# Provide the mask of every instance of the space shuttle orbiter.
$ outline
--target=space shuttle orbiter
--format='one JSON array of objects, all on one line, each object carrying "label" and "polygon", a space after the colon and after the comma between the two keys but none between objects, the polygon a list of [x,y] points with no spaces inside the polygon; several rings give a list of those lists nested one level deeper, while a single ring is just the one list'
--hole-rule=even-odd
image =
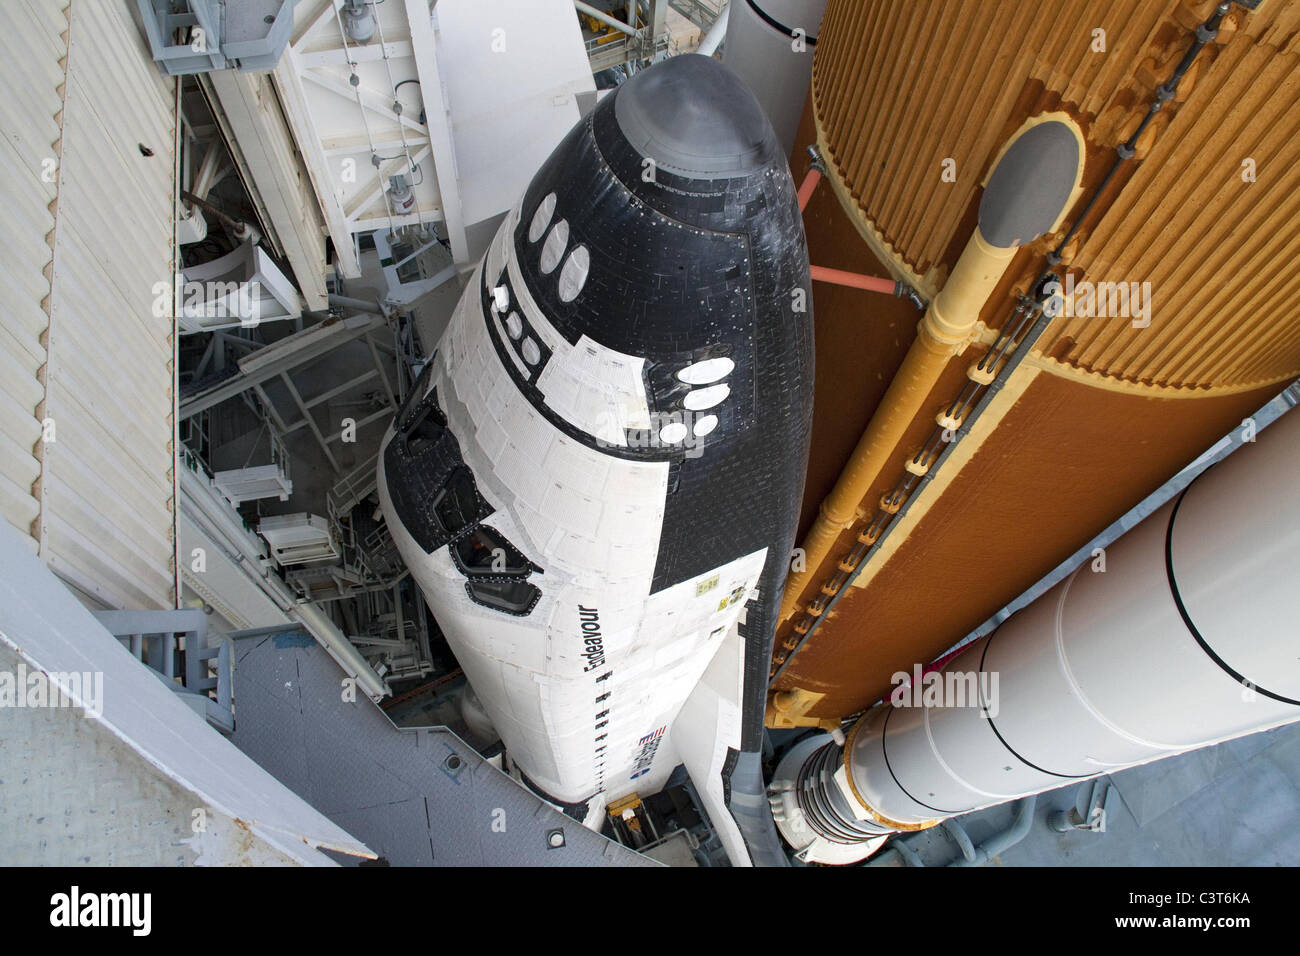
[{"label": "space shuttle orbiter", "polygon": [[642,71],[603,99],[559,144],[500,228],[381,450],[378,487],[388,526],[472,686],[528,786],[577,817],[597,826],[608,801],[657,792],[684,763],[734,863],[784,863],[764,792],[759,758],[766,684],[775,616],[791,554],[811,432],[813,348],[808,258],[794,183],[772,128],[749,90],[716,60],[684,54]]}]

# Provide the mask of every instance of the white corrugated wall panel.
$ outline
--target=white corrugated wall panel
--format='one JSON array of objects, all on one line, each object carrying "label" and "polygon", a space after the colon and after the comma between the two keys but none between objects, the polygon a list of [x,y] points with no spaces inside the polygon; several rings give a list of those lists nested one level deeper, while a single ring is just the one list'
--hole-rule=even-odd
[{"label": "white corrugated wall panel", "polygon": [[47,270],[53,257],[49,239],[55,222],[49,205],[55,200],[66,35],[66,5],[56,0],[19,0],[6,6],[5,28],[0,31],[0,134],[0,207],[3,211],[3,225],[0,229],[0,515],[24,534],[33,550],[38,546],[31,534],[40,506],[33,490],[42,466],[36,456],[42,430],[37,414],[46,394],[40,375],[47,358],[43,337],[50,319],[45,309],[50,289]]},{"label": "white corrugated wall panel", "polygon": [[173,431],[172,309],[169,294],[163,316],[153,314],[157,283],[169,289],[173,267],[174,81],[159,73],[124,0],[73,0],[54,250],[52,306],[46,413],[56,426],[56,441],[44,445],[40,529],[41,553],[57,573],[110,606],[139,608],[172,607],[175,597],[172,437]]}]

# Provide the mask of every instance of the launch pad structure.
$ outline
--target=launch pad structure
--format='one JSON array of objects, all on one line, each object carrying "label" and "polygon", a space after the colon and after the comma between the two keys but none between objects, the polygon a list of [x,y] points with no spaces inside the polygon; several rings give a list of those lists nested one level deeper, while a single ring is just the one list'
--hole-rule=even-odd
[{"label": "launch pad structure", "polygon": [[1300,70],[1300,12],[1279,0],[912,4],[891,0],[27,0],[10,10],[4,133],[0,458],[0,862],[19,865],[318,866],[1264,866],[1300,864],[1300,622],[1293,582],[1300,573],[1300,335],[1290,263],[1300,252],[1300,120],[1286,95]]}]

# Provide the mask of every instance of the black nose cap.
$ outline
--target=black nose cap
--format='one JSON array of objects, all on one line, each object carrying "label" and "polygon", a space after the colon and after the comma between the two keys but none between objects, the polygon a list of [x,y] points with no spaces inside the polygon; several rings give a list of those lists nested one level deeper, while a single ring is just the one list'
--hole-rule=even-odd
[{"label": "black nose cap", "polygon": [[632,77],[616,91],[614,104],[617,123],[630,144],[644,157],[652,159],[657,167],[691,179],[713,179],[745,176],[769,164],[781,152],[768,118],[746,85],[727,68],[711,58],[694,54],[685,54],[669,58]]}]

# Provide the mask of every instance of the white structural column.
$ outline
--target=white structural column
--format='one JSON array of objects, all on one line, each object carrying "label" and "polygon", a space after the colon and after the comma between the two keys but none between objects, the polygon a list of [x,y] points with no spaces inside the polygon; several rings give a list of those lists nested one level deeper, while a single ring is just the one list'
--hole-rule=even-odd
[{"label": "white structural column", "polygon": [[[1300,719],[1300,484],[1300,415],[1288,414],[1230,457],[1203,474],[1184,492],[1108,549],[1103,572],[1093,560],[991,635],[974,643],[937,673],[927,701],[917,706],[878,705],[852,731],[837,782],[854,811],[878,825],[911,827]],[[953,699],[958,687],[977,690],[975,703]]]},{"label": "white structural column", "polygon": [[410,26],[412,47],[425,109],[425,118],[442,204],[442,212],[454,261],[459,266],[468,265],[469,255],[449,109],[445,100],[438,62],[431,10],[427,0],[405,0],[406,13]]},{"label": "white structural column", "polygon": [[[307,151],[295,152],[295,142],[282,119],[268,74],[247,74],[232,70],[222,70],[206,75],[204,80],[217,102],[217,118],[229,141],[235,143],[234,159],[251,187],[255,203],[274,233],[290,264],[308,310],[324,310],[327,304],[325,248],[320,236],[327,225],[310,183],[301,176]],[[348,274],[355,274],[356,267],[350,242],[339,254],[349,258]]]}]

